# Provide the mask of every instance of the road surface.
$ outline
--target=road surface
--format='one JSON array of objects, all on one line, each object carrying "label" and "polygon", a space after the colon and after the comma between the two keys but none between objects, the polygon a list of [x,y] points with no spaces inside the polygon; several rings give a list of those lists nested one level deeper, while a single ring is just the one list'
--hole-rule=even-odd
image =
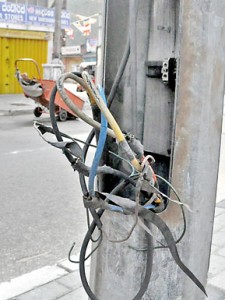
[{"label": "road surface", "polygon": [[[1,168],[0,177],[1,192],[0,197],[0,282],[4,282],[21,275],[46,265],[54,264],[58,261],[67,257],[68,252],[73,242],[77,242],[73,252],[78,254],[86,229],[86,213],[82,201],[82,197],[78,177],[61,151],[44,142],[33,127],[34,118],[32,114],[15,116],[0,116],[0,138],[1,142],[0,155],[0,164]],[[80,120],[71,120],[60,124],[60,130],[83,139],[89,132],[91,128]],[[38,120],[50,126],[49,114]]]}]

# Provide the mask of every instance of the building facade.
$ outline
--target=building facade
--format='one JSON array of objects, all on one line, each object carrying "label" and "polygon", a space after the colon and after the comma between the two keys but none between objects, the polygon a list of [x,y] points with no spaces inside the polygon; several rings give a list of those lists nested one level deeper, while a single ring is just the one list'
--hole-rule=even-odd
[{"label": "building facade", "polygon": [[[43,64],[51,63],[54,46],[53,36],[55,29],[55,13],[54,8],[55,4],[55,0],[0,0],[0,76],[0,94],[23,93],[15,77],[16,66],[14,62],[17,62],[17,66],[21,72],[26,72],[29,76],[37,78],[39,77],[36,66],[32,62],[22,61],[17,61],[19,58],[33,58],[38,64],[41,77],[43,76]],[[61,59],[65,67],[65,71],[76,71],[81,62],[96,61],[96,50],[98,42],[99,20],[99,15],[101,14],[102,0],[63,0],[63,8],[61,16],[61,42],[62,46],[61,51]]]},{"label": "building facade", "polygon": [[[17,93],[21,93],[22,91],[14,75],[15,73],[15,61],[21,58],[31,58],[38,62],[41,76],[43,75],[42,64],[49,62],[51,58],[52,48],[52,38],[54,30],[54,25],[55,19],[54,12],[54,8],[50,7],[50,2],[46,0],[35,0],[29,1],[19,0],[1,1],[0,2],[0,75],[0,93],[4,94]],[[18,61],[17,65],[22,72],[26,72],[30,76],[37,78],[39,75],[36,66],[32,62],[22,61]],[[70,27],[70,19],[69,14],[64,13],[62,17],[62,23],[66,27]]]}]

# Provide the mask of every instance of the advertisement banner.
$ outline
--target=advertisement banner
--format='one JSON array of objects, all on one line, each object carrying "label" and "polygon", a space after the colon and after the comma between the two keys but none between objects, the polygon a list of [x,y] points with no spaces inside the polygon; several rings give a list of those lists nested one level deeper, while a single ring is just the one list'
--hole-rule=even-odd
[{"label": "advertisement banner", "polygon": [[64,10],[62,10],[61,17],[61,26],[63,29],[68,28],[70,28],[70,13],[68,11]]},{"label": "advertisement banner", "polygon": [[[14,23],[27,25],[40,26],[54,27],[55,23],[55,10],[51,8],[37,6],[28,4],[28,5],[24,4],[20,4],[7,2],[0,2],[0,23]],[[70,12],[63,10],[61,14],[61,25],[62,29],[70,28]]]},{"label": "advertisement banner", "polygon": [[95,53],[97,48],[97,39],[87,39],[86,42],[86,50],[87,52],[91,52]]},{"label": "advertisement banner", "polygon": [[38,26],[49,26],[54,27],[55,19],[54,9],[47,8],[31,5],[27,5],[27,24]]},{"label": "advertisement banner", "polygon": [[19,4],[7,2],[0,2],[0,22],[14,23],[21,24],[25,24],[26,22],[26,5],[24,4]]}]

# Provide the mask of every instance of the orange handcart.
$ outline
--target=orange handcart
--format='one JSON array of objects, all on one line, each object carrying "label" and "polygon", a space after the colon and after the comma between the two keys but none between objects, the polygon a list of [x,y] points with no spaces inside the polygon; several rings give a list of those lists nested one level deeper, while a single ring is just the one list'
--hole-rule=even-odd
[{"label": "orange handcart", "polygon": [[[40,70],[38,64],[34,59],[28,58],[20,58],[15,61],[15,65],[16,71],[15,75],[19,83],[23,90],[25,96],[30,98],[34,100],[37,105],[34,110],[34,114],[37,118],[41,116],[45,108],[49,109],[50,97],[53,89],[56,83],[54,80],[47,80],[41,78]],[[55,99],[55,112],[58,117],[60,121],[66,121],[69,116],[75,118],[77,117],[64,102],[57,91]],[[28,77],[27,73],[21,73],[18,66],[19,62],[26,62],[28,61],[35,64],[39,79],[33,78],[32,79]],[[82,110],[85,102],[82,98],[78,97],[77,93],[75,94],[71,91],[65,88],[66,93],[69,97],[80,110]]]}]

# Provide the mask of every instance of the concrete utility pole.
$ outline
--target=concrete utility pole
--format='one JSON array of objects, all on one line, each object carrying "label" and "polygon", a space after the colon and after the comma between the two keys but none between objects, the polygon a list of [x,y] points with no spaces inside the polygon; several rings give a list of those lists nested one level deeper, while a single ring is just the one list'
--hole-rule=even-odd
[{"label": "concrete utility pole", "polygon": [[61,0],[55,0],[55,28],[53,36],[53,53],[52,58],[53,60],[56,59],[60,60],[61,52],[62,35],[61,24],[61,14],[63,3],[63,1]]},{"label": "concrete utility pole", "polygon": [[[133,26],[137,40],[131,42],[131,51],[135,49],[136,53],[135,59],[130,59],[124,76],[111,110],[123,129],[133,133],[143,142],[146,152],[152,154],[156,159],[155,171],[169,179],[178,191],[182,200],[190,206],[194,213],[186,212],[187,222],[187,230],[185,236],[178,246],[179,255],[183,261],[205,286],[209,263],[215,205],[221,134],[224,91],[225,49],[225,5],[224,1],[210,0],[189,1],[181,0],[141,0],[138,5],[137,23]],[[106,299],[118,300],[133,299],[140,286],[146,263],[146,251],[140,251],[146,247],[145,234],[141,228],[137,227],[129,240],[123,243],[115,244],[104,239],[99,249],[92,259],[91,278],[92,288],[99,300]],[[176,265],[167,249],[158,249],[153,252],[153,270],[150,284],[143,299],[164,300],[199,300],[204,299],[204,295]],[[106,37],[104,45],[104,80],[107,94],[108,94],[120,62],[129,31],[128,24],[129,0],[105,0],[106,19],[105,28]],[[120,239],[126,236],[134,222],[134,218],[113,213],[104,213],[103,226],[111,239]],[[169,226],[176,237],[180,235],[183,224],[179,206],[170,204],[167,210],[160,215]],[[169,69],[176,73],[175,92],[171,80],[166,85],[158,75],[158,68],[163,65],[166,70],[166,58],[175,58],[176,64]],[[136,98],[131,101],[133,92],[131,82],[136,82]],[[103,179],[102,188],[107,190],[107,185]],[[167,81],[167,70],[163,80]]]},{"label": "concrete utility pole", "polygon": [[61,22],[61,15],[62,9],[66,9],[66,0],[55,0],[55,1],[51,3],[51,7],[55,7],[55,29],[53,35],[52,59],[51,63],[43,64],[44,72],[43,78],[47,80],[57,80],[59,77],[64,71],[64,66],[61,60],[62,35]]}]

